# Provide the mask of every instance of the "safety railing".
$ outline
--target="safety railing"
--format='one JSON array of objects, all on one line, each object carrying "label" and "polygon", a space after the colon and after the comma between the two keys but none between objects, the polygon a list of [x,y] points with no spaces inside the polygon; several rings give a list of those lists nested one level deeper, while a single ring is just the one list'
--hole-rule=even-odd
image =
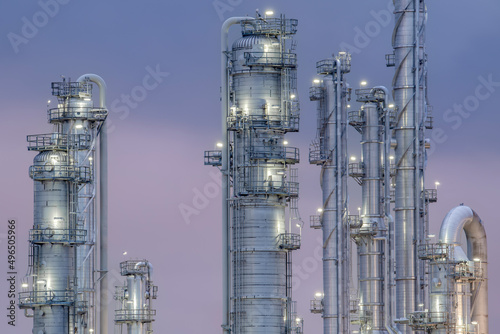
[{"label": "safety railing", "polygon": [[277,195],[294,197],[298,197],[299,186],[299,182],[277,181],[263,181],[243,182],[243,180],[238,188],[238,195]]},{"label": "safety railing", "polygon": [[448,312],[436,312],[420,311],[409,313],[408,318],[408,324],[414,329],[424,329],[435,328],[440,325],[446,323],[448,320]]},{"label": "safety railing", "polygon": [[52,95],[60,97],[77,97],[88,96],[90,97],[92,89],[92,85],[90,83],[80,82],[74,82],[65,81],[61,82],[52,82]]},{"label": "safety railing", "polygon": [[104,121],[108,115],[107,109],[101,108],[79,107],[64,107],[60,108],[52,108],[48,110],[48,118],[49,122],[79,119],[93,121]]},{"label": "safety railing", "polygon": [[299,149],[294,147],[274,146],[252,146],[248,151],[248,155],[249,159],[261,160],[274,161],[285,162],[289,164],[295,164],[299,162]]},{"label": "safety railing", "polygon": [[210,150],[204,152],[204,165],[218,166],[222,166],[222,151],[220,150]]},{"label": "safety railing", "polygon": [[323,164],[329,159],[322,149],[319,142],[316,140],[310,145],[309,150],[309,160],[310,164],[322,165]]},{"label": "safety railing", "polygon": [[323,313],[323,304],[321,299],[314,299],[310,301],[310,312],[314,314],[319,314]]},{"label": "safety railing", "polygon": [[269,18],[265,18],[265,20],[250,20],[247,22],[242,22],[242,32],[243,36],[250,35],[258,34],[273,35],[291,35],[296,33],[297,31],[298,20],[294,19]]},{"label": "safety railing", "polygon": [[46,229],[34,229],[30,230],[29,235],[29,241],[36,244],[45,243],[54,243],[77,244],[81,244],[85,243],[87,234],[87,230],[77,229],[54,229],[48,228]]},{"label": "safety railing", "polygon": [[395,65],[395,54],[393,53],[391,54],[387,54],[385,55],[386,61],[386,66],[389,67],[394,67]]},{"label": "safety railing", "polygon": [[76,301],[75,304],[74,311],[75,309],[75,314],[84,314],[88,312],[88,302],[86,301]]},{"label": "safety railing", "polygon": [[357,162],[355,163],[349,163],[348,168],[349,172],[349,176],[353,177],[354,178],[361,178],[365,176],[363,165]]},{"label": "safety railing", "polygon": [[314,229],[320,229],[322,228],[322,224],[321,217],[320,215],[311,215],[310,218],[310,227]]},{"label": "safety railing", "polygon": [[427,113],[425,121],[425,128],[428,129],[433,129],[433,108],[431,105],[427,105]]},{"label": "safety railing", "polygon": [[455,280],[463,282],[470,282],[483,279],[483,268],[479,262],[462,262],[455,265],[454,270],[451,275]]},{"label": "safety railing", "polygon": [[423,260],[432,260],[443,259],[447,257],[450,251],[449,245],[442,243],[425,243],[427,244],[418,245],[417,250],[419,258]]},{"label": "safety railing", "polygon": [[142,323],[154,321],[154,316],[156,316],[156,310],[144,309],[121,309],[115,311],[115,321],[118,322],[144,322]]},{"label": "safety railing", "polygon": [[357,96],[356,101],[359,102],[383,102],[385,98],[384,93],[382,90],[370,88],[360,88],[362,89],[357,89],[356,88],[355,93]]},{"label": "safety railing", "polygon": [[437,202],[437,189],[425,189],[425,198],[426,202],[430,203],[434,203]]},{"label": "safety railing", "polygon": [[299,234],[293,233],[283,233],[279,235],[278,240],[278,247],[281,249],[292,250],[296,250],[300,248],[301,244],[301,238]]},{"label": "safety railing", "polygon": [[88,134],[82,134],[68,135],[57,133],[51,133],[47,134],[43,134],[29,135],[27,137],[28,146],[28,150],[33,151],[59,150],[76,149],[80,149],[82,150],[89,149],[91,145],[91,136]]},{"label": "safety railing", "polygon": [[90,168],[85,166],[61,165],[55,165],[48,163],[44,165],[36,165],[30,166],[29,170],[29,174],[32,179],[37,181],[50,180],[60,180],[71,181],[81,183],[89,183],[92,179],[92,174]]},{"label": "safety railing", "polygon": [[75,295],[73,291],[69,290],[36,290],[38,291],[19,292],[19,308],[31,308],[36,306],[49,305],[71,305],[74,301]]},{"label": "safety railing", "polygon": [[295,53],[277,52],[244,52],[245,64],[247,66],[262,66],[285,67],[297,67],[297,56]]},{"label": "safety railing", "polygon": [[313,86],[309,88],[309,96],[311,101],[315,101],[320,100],[324,97],[324,90],[322,87],[318,86]]},{"label": "safety railing", "polygon": [[276,115],[232,115],[227,118],[227,122],[228,130],[236,131],[241,129],[248,128],[258,128],[273,129],[282,130],[288,132],[293,132],[298,131],[299,127],[299,116],[297,115],[286,116]]},{"label": "safety railing", "polygon": [[143,265],[139,266],[137,265],[140,263],[148,263],[148,261],[146,260],[129,260],[120,263],[120,267],[121,273],[122,276],[133,275],[144,275],[148,273],[148,267]]}]

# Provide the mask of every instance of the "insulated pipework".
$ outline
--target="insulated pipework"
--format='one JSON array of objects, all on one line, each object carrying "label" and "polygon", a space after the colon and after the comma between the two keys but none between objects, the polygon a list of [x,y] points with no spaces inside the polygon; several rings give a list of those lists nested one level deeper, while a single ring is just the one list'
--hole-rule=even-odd
[{"label": "insulated pipework", "polygon": [[349,91],[343,75],[350,72],[351,60],[351,55],[342,51],[336,58],[319,61],[316,66],[321,79],[316,79],[310,90],[310,99],[318,102],[318,129],[317,138],[311,146],[309,158],[310,163],[321,166],[320,182],[322,190],[323,203],[318,218],[312,220],[312,228],[321,228],[323,244],[323,290],[321,298],[321,305],[314,305],[318,300],[312,301],[311,312],[322,314],[324,333],[340,333],[349,332],[350,324],[350,238],[348,222],[347,199],[347,120],[346,101]]},{"label": "insulated pipework", "polygon": [[[424,178],[425,140],[424,135],[426,111],[426,98],[424,89],[426,69],[426,59],[424,49],[424,41],[426,14],[425,0],[395,0],[395,27],[393,35],[393,40],[395,75],[393,81],[393,89],[394,101],[399,109],[395,131],[396,146],[395,151],[396,176],[395,193],[395,249],[396,271],[395,283],[396,311],[396,318],[403,319],[416,310],[418,305],[423,304],[425,300],[424,267],[422,262],[418,260],[416,249],[425,239],[425,205]],[[399,324],[398,328],[405,334],[410,334],[413,330],[404,324]]]},{"label": "insulated pipework", "polygon": [[[296,32],[297,20],[258,16],[254,18],[231,18],[223,26],[223,50],[227,41],[227,31],[232,24],[241,23],[242,37],[233,42],[231,50],[224,52],[222,65],[223,142],[221,151],[209,151],[205,153],[205,164],[221,167],[223,175],[223,275],[224,305],[223,333],[292,333],[297,327],[295,311],[291,295],[291,252],[300,247],[300,233],[292,233],[292,226],[301,225],[297,215],[297,203],[298,187],[296,170],[289,168],[299,161],[298,149],[289,146],[284,134],[298,131],[298,102],[296,88],[296,57],[291,39]],[[231,301],[230,320],[228,305]]]},{"label": "insulated pipework", "polygon": [[349,163],[349,173],[362,187],[362,198],[360,210],[360,217],[351,223],[351,236],[357,244],[358,264],[358,285],[359,309],[357,310],[359,319],[360,333],[388,333],[387,315],[386,313],[389,308],[386,304],[388,290],[385,280],[389,279],[386,274],[387,270],[386,252],[390,247],[385,244],[389,242],[386,223],[389,213],[387,211],[385,191],[389,179],[384,176],[392,170],[383,166],[391,160],[385,157],[388,153],[384,144],[387,139],[386,132],[386,117],[389,117],[389,111],[386,100],[386,89],[356,89],[357,101],[363,103],[361,110],[349,112],[349,122],[362,136],[361,144],[362,150],[361,161]]},{"label": "insulated pipework", "polygon": [[[489,333],[488,320],[488,303],[487,250],[486,233],[482,222],[477,213],[468,207],[461,205],[453,209],[447,214],[442,223],[438,243],[425,245],[419,248],[419,254],[421,258],[430,262],[430,309],[416,312],[410,316],[410,325],[414,328],[424,330],[429,333],[438,334],[464,333],[469,334],[485,334]],[[461,239],[464,232],[467,240],[465,244]]]},{"label": "insulated pipework", "polygon": [[146,260],[130,260],[120,263],[121,275],[126,278],[124,285],[116,287],[115,299],[119,305],[115,313],[115,323],[117,330],[116,334],[148,334],[153,333],[152,324],[156,315],[156,311],[153,307],[153,300],[157,298],[157,293],[158,287],[153,284],[153,265]]},{"label": "insulated pipework", "polygon": [[30,168],[30,175],[34,182],[34,217],[33,228],[30,232],[30,252],[28,274],[23,281],[22,290],[19,295],[19,308],[33,310],[33,333],[54,334],[62,334],[91,333],[95,331],[95,324],[94,255],[96,233],[95,200],[95,145],[107,113],[106,108],[94,108],[92,100],[92,84],[87,80],[76,82],[64,81],[52,83],[52,94],[57,97],[58,102],[57,107],[48,110],[48,118],[54,129],[52,133],[28,136],[29,150],[41,152],[34,158],[34,164]]}]

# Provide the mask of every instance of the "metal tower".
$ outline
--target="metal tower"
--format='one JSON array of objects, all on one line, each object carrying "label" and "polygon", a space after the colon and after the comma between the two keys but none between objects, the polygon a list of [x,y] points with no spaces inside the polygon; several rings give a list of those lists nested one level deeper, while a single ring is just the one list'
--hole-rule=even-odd
[{"label": "metal tower", "polygon": [[351,55],[347,53],[339,53],[338,57],[317,62],[317,73],[324,76],[322,80],[317,79],[314,86],[310,90],[310,99],[318,102],[318,129],[317,138],[311,146],[309,160],[311,164],[321,165],[321,183],[323,202],[319,217],[312,220],[314,228],[322,228],[323,242],[323,294],[320,308],[313,300],[311,311],[315,313],[321,313],[324,325],[324,333],[348,333],[350,329],[350,275],[351,265],[350,242],[347,195],[348,162],[347,157],[347,122],[346,101],[350,91],[345,81],[344,75],[350,72],[351,62]]},{"label": "metal tower", "polygon": [[[223,210],[224,310],[223,331],[237,334],[256,333],[268,334],[302,333],[301,320],[297,321],[291,295],[292,261],[292,251],[300,248],[300,234],[291,232],[297,223],[301,229],[301,223],[297,211],[298,186],[297,173],[291,166],[299,161],[298,148],[288,147],[284,135],[288,132],[298,132],[299,113],[296,85],[296,56],[291,38],[296,32],[297,20],[281,18],[263,17],[254,18],[231,18],[224,23],[222,31],[222,76],[223,146],[221,151],[209,151],[205,153],[205,164],[220,166],[223,173]],[[241,22],[242,37],[234,42],[230,51],[227,47],[227,32],[230,26]],[[229,320],[229,303],[231,307]]]},{"label": "metal tower", "polygon": [[[29,150],[41,152],[34,158],[34,165],[29,168],[30,177],[34,180],[34,219],[33,228],[30,232],[30,251],[28,275],[24,280],[22,286],[23,291],[19,293],[19,307],[26,310],[27,315],[33,318],[33,333],[56,334],[72,334],[91,333],[95,331],[95,266],[94,262],[96,241],[95,176],[95,150],[97,138],[108,112],[104,107],[94,108],[92,100],[92,85],[87,78],[77,82],[65,81],[52,83],[52,94],[58,98],[57,108],[48,109],[48,120],[54,127],[53,133],[28,136]],[[27,312],[30,308],[34,311],[30,316]]]},{"label": "metal tower", "polygon": [[146,260],[130,260],[120,263],[121,273],[126,279],[124,286],[116,286],[115,300],[117,300],[119,307],[115,312],[115,323],[118,329],[118,333],[135,334],[149,334],[153,332],[152,325],[156,311],[152,306],[152,301],[157,298],[157,286],[153,285],[152,277],[153,275],[153,267],[151,263]]}]

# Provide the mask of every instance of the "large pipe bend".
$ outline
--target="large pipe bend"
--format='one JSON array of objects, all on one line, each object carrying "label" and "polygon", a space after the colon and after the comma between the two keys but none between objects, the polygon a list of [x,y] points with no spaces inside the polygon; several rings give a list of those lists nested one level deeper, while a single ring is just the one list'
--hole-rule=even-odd
[{"label": "large pipe bend", "polygon": [[482,270],[483,280],[476,284],[477,293],[472,296],[472,302],[471,322],[477,322],[479,331],[479,334],[488,333],[488,292],[487,269],[487,244],[485,228],[476,212],[466,206],[461,205],[452,209],[445,217],[441,226],[440,235],[440,242],[448,244],[457,245],[461,244],[461,239],[462,231],[464,231],[467,239],[467,254],[469,261],[479,262]]}]

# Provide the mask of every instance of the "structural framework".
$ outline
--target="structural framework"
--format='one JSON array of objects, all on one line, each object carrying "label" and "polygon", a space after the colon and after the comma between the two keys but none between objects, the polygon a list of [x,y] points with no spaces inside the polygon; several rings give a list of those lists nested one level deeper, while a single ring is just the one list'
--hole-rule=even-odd
[{"label": "structural framework", "polygon": [[[393,53],[386,56],[387,67],[395,67],[392,95],[394,103],[389,103],[389,93],[385,87],[362,88],[355,91],[356,100],[362,104],[361,110],[347,112],[346,100],[351,98],[344,76],[350,69],[350,55],[342,52],[335,57],[317,63],[317,72],[320,76],[310,90],[310,99],[318,102],[318,133],[310,148],[310,162],[321,166],[321,185],[323,193],[323,203],[317,215],[311,217],[311,227],[321,229],[323,234],[323,290],[311,302],[311,312],[322,314],[325,334],[338,333],[465,333],[488,334],[486,233],[478,215],[471,209],[462,205],[451,210],[442,223],[438,242],[432,242],[434,236],[429,234],[429,204],[437,201],[437,189],[425,189],[426,149],[430,148],[424,132],[432,128],[432,110],[427,97],[427,55],[425,51],[425,28],[428,11],[424,0],[395,0],[395,27],[392,37]],[[347,122],[361,134],[361,146],[362,156],[360,162],[350,161],[346,144]],[[356,216],[349,214],[348,207],[347,174],[361,186],[361,205]],[[466,249],[462,248],[461,236],[464,231],[467,238]],[[356,245],[356,253],[350,253],[351,242]],[[357,278],[351,277],[355,270]]]},{"label": "structural framework", "polygon": [[[284,18],[262,17],[258,15],[256,19],[247,17],[227,19],[222,28],[222,95],[223,137],[222,150],[205,152],[205,164],[220,166],[223,174],[223,265],[224,312],[223,327],[224,333],[277,333],[302,333],[302,321],[296,316],[291,294],[292,264],[292,251],[300,248],[300,233],[293,233],[292,229],[302,228],[297,212],[298,183],[296,170],[290,167],[299,161],[298,149],[287,145],[285,133],[298,131],[299,114],[296,86],[296,57],[292,37],[296,32],[297,20]],[[230,50],[227,45],[227,32],[232,24],[240,24],[242,37],[234,41]]]}]

